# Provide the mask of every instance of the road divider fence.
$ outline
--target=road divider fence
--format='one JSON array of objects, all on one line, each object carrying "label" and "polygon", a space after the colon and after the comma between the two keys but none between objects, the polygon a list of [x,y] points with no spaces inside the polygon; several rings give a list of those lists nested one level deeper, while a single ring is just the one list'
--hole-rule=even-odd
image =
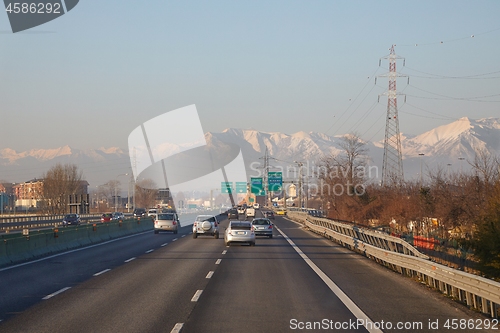
[{"label": "road divider fence", "polygon": [[98,243],[120,237],[153,229],[153,222],[151,218],[144,218],[140,219],[135,219],[115,220],[103,223],[99,222],[94,223],[82,224],[78,226],[59,227],[54,227],[50,229],[31,231],[25,234],[19,233],[11,233],[0,235],[0,267],[22,262],[63,251],[77,248],[92,244]]}]

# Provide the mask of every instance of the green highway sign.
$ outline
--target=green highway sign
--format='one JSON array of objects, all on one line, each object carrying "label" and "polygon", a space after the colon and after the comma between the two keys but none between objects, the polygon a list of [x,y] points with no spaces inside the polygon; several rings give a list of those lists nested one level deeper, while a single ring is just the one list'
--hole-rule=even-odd
[{"label": "green highway sign", "polygon": [[227,194],[231,194],[232,192],[232,182],[221,182],[221,193]]},{"label": "green highway sign", "polygon": [[276,192],[277,191],[281,191],[282,189],[282,172],[268,172],[268,190]]},{"label": "green highway sign", "polygon": [[261,178],[251,178],[251,183],[250,181],[251,187],[251,193],[256,194],[258,194],[262,192],[263,190],[263,179]]},{"label": "green highway sign", "polygon": [[236,193],[246,193],[247,191],[247,183],[245,182],[236,182]]}]

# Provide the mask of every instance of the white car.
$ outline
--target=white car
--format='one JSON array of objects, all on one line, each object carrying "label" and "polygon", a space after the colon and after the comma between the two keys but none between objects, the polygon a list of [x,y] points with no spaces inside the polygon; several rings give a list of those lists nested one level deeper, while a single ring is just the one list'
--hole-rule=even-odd
[{"label": "white car", "polygon": [[197,238],[199,234],[203,235],[207,235],[214,236],[215,240],[219,238],[219,229],[217,217],[213,215],[198,215],[193,225],[193,238]]},{"label": "white car", "polygon": [[242,215],[245,214],[245,210],[246,210],[244,206],[238,206],[237,208],[238,214]]},{"label": "white car", "polygon": [[230,221],[228,227],[225,232],[224,241],[226,246],[230,246],[231,243],[247,243],[251,246],[255,246],[255,235],[254,228],[251,223],[252,222],[246,221]]},{"label": "white car", "polygon": [[156,215],[155,214],[154,223],[154,234],[157,234],[161,231],[171,231],[175,234],[179,233],[178,232],[178,228],[180,227],[180,224],[178,216],[176,213],[160,213]]},{"label": "white car", "polygon": [[245,213],[247,218],[250,217],[255,217],[255,208],[253,207],[249,207],[246,209],[246,213]]},{"label": "white car", "polygon": [[254,203],[253,206],[253,208],[257,210],[260,209],[260,204],[258,203]]}]

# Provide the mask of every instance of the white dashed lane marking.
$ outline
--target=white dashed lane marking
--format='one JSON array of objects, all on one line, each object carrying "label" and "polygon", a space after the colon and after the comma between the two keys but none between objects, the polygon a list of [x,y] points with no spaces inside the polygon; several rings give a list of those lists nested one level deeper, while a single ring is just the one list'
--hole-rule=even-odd
[{"label": "white dashed lane marking", "polygon": [[63,288],[57,291],[42,298],[44,300],[50,299],[51,298],[71,288],[72,287],[66,287],[64,288]]},{"label": "white dashed lane marking", "polygon": [[174,327],[170,332],[171,333],[177,333],[181,332],[181,331],[183,327],[183,323],[176,323],[176,325]]},{"label": "white dashed lane marking", "polygon": [[112,269],[106,269],[104,270],[94,274],[93,276],[98,276],[107,272],[111,270]]},{"label": "white dashed lane marking", "polygon": [[197,302],[201,295],[203,291],[204,290],[197,290],[193,297],[192,296],[191,302]]}]

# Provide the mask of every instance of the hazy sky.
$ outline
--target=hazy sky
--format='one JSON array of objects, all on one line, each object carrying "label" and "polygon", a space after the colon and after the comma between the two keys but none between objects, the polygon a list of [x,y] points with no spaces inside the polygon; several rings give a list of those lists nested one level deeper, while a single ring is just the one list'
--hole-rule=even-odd
[{"label": "hazy sky", "polygon": [[148,119],[187,105],[196,104],[204,131],[219,132],[229,127],[285,132],[314,131],[334,135],[355,131],[368,140],[383,140],[387,97],[378,98],[387,88],[387,79],[379,78],[375,86],[374,76],[388,72],[388,62],[378,60],[387,55],[392,44],[396,44],[396,53],[406,59],[406,67],[399,61],[398,70],[410,77],[409,86],[405,77],[398,81],[398,89],[407,95],[406,105],[402,97],[399,101],[401,132],[417,134],[464,116],[472,118],[500,117],[500,1],[333,1],[182,1],[82,0],[73,10],[58,19],[27,31],[12,34],[5,11],[0,14],[0,98],[1,112],[0,149],[9,147],[19,151],[35,148],[53,148],[65,145],[81,149],[117,146],[126,149],[128,133]]}]

